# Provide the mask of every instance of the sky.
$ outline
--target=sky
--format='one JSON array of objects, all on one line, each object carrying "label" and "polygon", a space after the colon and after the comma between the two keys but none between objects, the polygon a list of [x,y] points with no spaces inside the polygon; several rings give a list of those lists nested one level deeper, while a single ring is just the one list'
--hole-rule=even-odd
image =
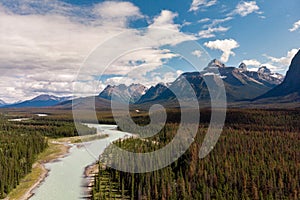
[{"label": "sky", "polygon": [[214,0],[159,0],[155,1],[143,0],[121,1],[79,0],[0,0],[0,70],[1,74],[0,91],[0,99],[11,102],[28,99],[41,94],[51,94],[59,96],[86,96],[98,94],[107,84],[132,83],[142,83],[149,87],[159,82],[170,82],[176,79],[182,72],[198,70],[206,65],[211,59],[216,58],[230,66],[237,66],[242,62],[246,63],[249,69],[255,71],[261,66],[266,66],[274,72],[285,74],[292,58],[300,47],[300,22],[299,1],[295,0],[280,1],[276,0],[269,1],[265,0],[247,1],[234,0],[230,1]]}]

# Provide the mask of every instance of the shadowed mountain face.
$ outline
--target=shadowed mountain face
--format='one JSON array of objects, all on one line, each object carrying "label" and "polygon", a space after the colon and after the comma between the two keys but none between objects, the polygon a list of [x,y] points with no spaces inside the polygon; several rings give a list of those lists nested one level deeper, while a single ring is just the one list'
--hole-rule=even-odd
[{"label": "shadowed mountain face", "polygon": [[109,100],[114,99],[112,100],[124,103],[128,102],[133,103],[137,102],[146,91],[147,89],[144,85],[138,84],[132,84],[129,86],[124,85],[126,84],[122,84],[120,85],[114,86],[108,85],[99,95],[101,98]]},{"label": "shadowed mountain face", "polygon": [[210,99],[210,95],[206,83],[208,81],[217,87],[221,86],[219,82],[220,78],[222,79],[225,87],[228,101],[236,101],[254,98],[265,93],[282,82],[284,77],[281,75],[276,73],[272,73],[269,69],[263,66],[257,72],[249,71],[248,72],[247,67],[243,62],[238,68],[232,67],[228,67],[214,58],[202,72],[191,72],[182,74],[182,75],[167,87],[161,84],[156,85],[155,87],[151,87],[141,98],[137,103],[143,103],[151,101],[163,101],[175,99],[174,91],[186,99],[190,98],[191,92],[187,90],[187,83],[191,85],[198,99],[206,101]]},{"label": "shadowed mountain face", "polygon": [[168,88],[164,83],[160,83],[155,86],[153,86],[149,89],[148,89],[146,93],[140,97],[140,99],[136,102],[138,103],[142,103],[149,102],[156,99],[163,93],[167,90],[168,90]]},{"label": "shadowed mountain face", "polygon": [[300,49],[297,54],[294,57],[290,65],[289,69],[283,82],[265,94],[261,96],[254,100],[272,98],[283,98],[287,99],[287,96],[290,96],[292,102],[293,101],[298,99],[299,101],[300,97]]}]

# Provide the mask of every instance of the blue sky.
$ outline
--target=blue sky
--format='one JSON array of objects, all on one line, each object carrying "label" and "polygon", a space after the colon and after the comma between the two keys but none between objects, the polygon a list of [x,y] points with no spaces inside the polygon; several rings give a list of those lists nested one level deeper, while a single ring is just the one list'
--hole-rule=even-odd
[{"label": "blue sky", "polygon": [[[181,72],[194,70],[189,63],[167,49],[177,45],[179,51],[183,43],[188,41],[200,45],[200,51],[193,50],[191,59],[203,57],[200,65],[206,65],[209,60],[213,58],[219,59],[230,66],[238,66],[241,62],[245,62],[251,70],[257,70],[260,66],[265,65],[275,72],[285,73],[292,58],[300,46],[300,22],[299,1],[295,0],[282,1],[276,0],[269,1],[265,0],[249,1],[193,0],[189,1],[175,0],[165,0],[155,1],[143,0],[121,1],[79,0],[0,0],[0,23],[2,27],[0,33],[0,67],[2,75],[0,98],[9,102],[33,97],[39,94],[48,93],[60,96],[74,94],[72,84],[78,80],[78,72],[80,68],[88,67],[81,76],[80,87],[84,91],[84,95],[91,95],[96,93],[107,84],[114,84],[119,80],[127,83],[140,81],[149,86],[159,82],[168,82],[174,80]],[[104,69],[98,69],[94,63],[105,63],[104,55],[111,56],[118,51],[101,50],[97,51],[98,45],[125,31],[131,32],[127,38],[123,35],[116,44],[125,50],[127,46],[137,48],[132,43],[147,45],[152,48],[122,56],[106,70],[102,76],[96,73]],[[159,28],[169,29],[177,34],[177,37],[157,44],[143,43],[145,38],[153,37],[153,33],[147,32],[141,37],[131,31],[141,28],[148,30]],[[167,70],[161,68],[168,65],[174,68]],[[126,82],[119,77],[127,77]],[[100,86],[95,90],[95,84]]]},{"label": "blue sky", "polygon": [[[287,52],[293,49],[298,49],[300,45],[300,31],[289,31],[293,26],[294,23],[300,20],[299,1],[295,0],[282,1],[278,0],[266,1],[268,0],[259,0],[255,3],[260,9],[250,13],[245,16],[240,16],[239,14],[233,15],[233,19],[219,25],[231,28],[226,32],[217,33],[215,39],[219,39],[234,38],[241,46],[235,50],[236,56],[231,57],[227,64],[231,65],[236,65],[244,59],[256,59],[263,62],[269,61],[264,55],[269,55],[277,58],[286,56]],[[226,18],[228,14],[232,12],[241,1],[237,0],[229,1],[223,1],[219,0],[212,6],[206,7],[205,2],[209,3],[211,1],[201,1],[205,3],[199,6],[199,9],[195,11],[189,11],[193,1],[174,0],[154,1],[135,0],[130,1],[139,8],[141,12],[146,15],[151,19],[158,15],[162,9],[169,10],[175,13],[178,13],[178,17],[174,21],[179,24],[183,25],[187,22],[192,24],[181,27],[183,32],[195,34],[204,29],[203,26],[210,24],[215,19],[222,19]],[[66,0],[65,2],[82,6],[90,6],[96,3],[103,2],[98,0],[88,0],[80,1]],[[146,20],[139,20],[130,24],[134,27],[143,27],[147,26]],[[220,53],[206,49],[210,53],[212,57],[220,58]],[[197,41],[202,44],[214,38],[202,38]],[[198,21],[207,18],[211,20],[200,24]],[[283,73],[285,70],[278,70]],[[245,1],[248,2],[255,2],[253,1]]]}]

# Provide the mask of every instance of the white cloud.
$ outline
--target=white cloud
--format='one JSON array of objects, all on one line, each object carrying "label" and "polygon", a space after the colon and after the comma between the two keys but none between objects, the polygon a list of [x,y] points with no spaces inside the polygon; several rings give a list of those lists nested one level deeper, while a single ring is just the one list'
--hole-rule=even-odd
[{"label": "white cloud", "polygon": [[208,30],[203,30],[199,32],[200,39],[201,38],[211,38],[217,36],[213,33],[221,32],[225,32],[229,30],[229,27],[228,27],[218,26],[220,27],[210,28],[206,29]]},{"label": "white cloud", "polygon": [[234,39],[226,39],[224,40],[219,40],[211,41],[204,43],[205,46],[211,49],[215,50],[219,50],[223,52],[223,53],[220,60],[223,62],[227,62],[228,61],[230,56],[233,55],[234,57],[235,53],[232,50],[239,47],[238,41],[237,43]]},{"label": "white cloud", "polygon": [[254,12],[256,12],[260,9],[256,2],[256,1],[243,1],[239,2],[234,11],[228,15],[232,15],[237,14],[243,17],[244,17]]},{"label": "white cloud", "polygon": [[107,1],[103,1],[105,2],[99,4],[94,7],[93,12],[101,18],[102,23],[106,25],[110,25],[113,23],[114,25],[118,25],[124,27],[127,25],[129,19],[136,19],[141,18],[143,17],[138,7],[129,2],[125,2]]},{"label": "white cloud", "polygon": [[204,23],[210,21],[210,18],[204,18],[197,21],[199,23]]},{"label": "white cloud", "polygon": [[266,19],[266,16],[260,15],[259,18],[264,19]]},{"label": "white cloud", "polygon": [[243,60],[242,62],[247,65],[247,70],[252,71],[258,71],[259,67],[262,65],[261,62],[257,61],[259,60],[254,59],[250,59],[248,60]]},{"label": "white cloud", "polygon": [[197,40],[198,38],[193,35],[185,34],[180,31],[180,25],[174,23],[174,18],[175,18],[179,15],[176,13],[174,13],[168,10],[162,10],[160,14],[154,18],[153,23],[148,26],[147,37],[151,38],[154,41],[162,45],[175,45],[185,41],[193,40]]},{"label": "white cloud", "polygon": [[221,26],[216,27],[217,25],[227,21],[229,21],[233,19],[233,17],[225,17],[227,18],[219,19],[215,19],[209,24],[203,26],[203,28],[207,28],[208,29],[199,31],[198,36],[199,34],[200,38],[211,38],[216,37],[215,33],[222,32],[226,32],[230,29],[229,27],[225,27]]},{"label": "white cloud", "polygon": [[271,63],[278,65],[279,67],[286,68],[289,66],[293,58],[296,54],[298,51],[298,49],[293,49],[289,51],[288,51],[286,56],[285,56],[278,58],[266,55],[265,56],[269,59]]},{"label": "white cloud", "polygon": [[107,68],[106,74],[115,75],[126,75],[138,78],[144,76],[148,72],[152,71],[156,69],[160,66],[162,65],[168,60],[175,57],[178,57],[178,55],[171,52],[167,49],[157,49],[150,48],[146,49],[141,49],[131,52],[130,53],[118,58],[118,59],[114,61],[108,69]]},{"label": "white cloud", "polygon": [[161,15],[159,15],[155,17],[153,22],[150,26],[150,28],[163,28],[177,30],[179,29],[179,25],[178,24],[174,24],[174,18],[178,16],[178,14],[176,13],[174,13],[168,10],[162,10],[160,14]]},{"label": "white cloud", "polygon": [[184,21],[181,26],[181,27],[188,26],[192,24],[192,22]]},{"label": "white cloud", "polygon": [[94,9],[94,10],[98,15],[108,19],[113,18],[125,18],[129,16],[134,17],[141,17],[142,15],[140,12],[139,8],[129,2],[120,2],[110,1],[106,1],[101,4],[96,5]]},{"label": "white cloud", "polygon": [[289,51],[288,51],[286,56],[280,57],[278,58],[266,55],[264,55],[268,60],[267,62],[263,63],[259,62],[259,61],[254,59],[246,60],[242,61],[248,66],[252,66],[253,67],[248,69],[252,71],[257,71],[258,67],[262,66],[266,66],[268,68],[273,72],[275,72],[284,73],[288,68],[293,58],[298,51],[298,49],[293,49]]},{"label": "white cloud", "polygon": [[[21,1],[22,9],[14,10],[9,7],[1,7],[0,20],[1,27],[0,34],[0,68],[2,75],[0,98],[6,99],[9,102],[20,99],[27,99],[43,93],[47,93],[59,95],[71,95],[73,91],[72,88],[72,82],[76,77],[77,72],[84,59],[97,44],[127,28],[121,28],[117,26],[108,28],[103,25],[96,25],[93,23],[84,24],[75,20],[72,13],[68,16],[65,12],[72,12],[77,9],[59,4],[56,5],[55,13],[49,8],[49,13],[39,14],[38,8],[32,7]],[[85,81],[85,92],[91,94],[92,92]],[[40,7],[47,11],[48,3]],[[92,20],[83,16],[87,21]],[[87,75],[86,80],[92,79]],[[20,15],[15,11],[21,12]]]},{"label": "white cloud", "polygon": [[[196,40],[194,36],[185,34],[180,31],[179,25],[174,23],[174,19],[178,14],[164,10],[158,16],[154,18],[153,22],[143,34],[134,29],[127,27],[130,21],[144,17],[136,6],[128,2],[104,2],[91,7],[78,7],[57,1],[39,0],[20,0],[16,7],[8,2],[0,7],[0,69],[1,73],[0,92],[0,98],[10,102],[24,98],[28,99],[40,94],[45,93],[60,95],[72,95],[73,91],[72,84],[76,79],[76,75],[84,60],[95,47],[112,37],[118,35],[124,31],[129,33],[125,40],[117,41],[113,45],[120,47],[120,42],[124,46],[129,46],[138,41],[142,45],[156,50],[141,51],[135,54],[136,57],[127,57],[122,65],[116,66],[115,71],[119,73],[132,69],[128,64],[129,59],[133,62],[142,60],[143,68],[154,69],[176,55],[162,50],[156,49],[161,45],[173,45],[188,40]],[[100,92],[94,89],[95,84],[102,88],[102,83],[94,80],[99,71],[102,62],[102,58],[83,73],[82,80],[76,83],[80,88],[84,88],[83,95],[89,95]],[[172,38],[169,31],[164,32],[165,39],[150,29],[161,28],[172,29]],[[117,52],[113,47],[102,53],[113,54]],[[146,73],[144,69],[140,74]]]},{"label": "white cloud", "polygon": [[229,21],[233,19],[233,17],[225,17],[227,18],[217,19],[212,20],[211,24],[209,24],[202,27],[206,28],[213,27],[219,24]]},{"label": "white cloud", "polygon": [[251,60],[243,60],[242,62],[246,64],[248,66],[252,66],[256,67],[261,66],[261,64],[258,60],[254,59],[249,59]]},{"label": "white cloud", "polygon": [[196,50],[192,52],[192,56],[193,55],[199,58],[202,56],[202,51],[198,50]]},{"label": "white cloud", "polygon": [[191,11],[195,11],[199,10],[200,7],[209,7],[215,5],[217,2],[217,0],[193,0],[193,1],[189,10],[191,13]]},{"label": "white cloud", "polygon": [[299,29],[300,27],[300,20],[294,23],[292,28],[288,30],[291,32],[293,32]]}]

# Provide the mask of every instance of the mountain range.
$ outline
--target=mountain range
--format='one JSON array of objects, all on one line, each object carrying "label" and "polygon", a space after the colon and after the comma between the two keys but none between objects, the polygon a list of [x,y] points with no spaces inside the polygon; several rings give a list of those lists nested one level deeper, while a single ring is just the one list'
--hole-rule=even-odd
[{"label": "mountain range", "polygon": [[228,67],[227,66],[214,58],[202,72],[188,72],[181,75],[172,83],[167,86],[161,83],[150,88],[140,99],[140,100],[136,102],[140,104],[152,101],[163,101],[175,99],[176,97],[172,91],[183,95],[184,98],[188,99],[190,94],[186,89],[187,88],[186,84],[189,83],[194,90],[199,101],[206,101],[210,99],[210,97],[206,82],[208,80],[214,84],[219,85],[217,76],[222,79],[226,90],[227,97],[227,101],[231,102],[255,98],[265,93],[282,82],[284,77],[283,75],[277,73],[273,73],[265,66],[260,67],[256,72],[247,70],[247,66],[243,63],[237,68],[233,67]]},{"label": "mountain range", "polygon": [[190,94],[187,90],[187,82],[191,85],[195,92],[198,99],[201,100],[206,101],[210,99],[209,91],[208,91],[205,80],[209,79],[215,83],[213,84],[218,84],[218,79],[213,78],[218,75],[224,82],[227,95],[227,99],[229,102],[255,98],[265,93],[282,82],[285,76],[277,73],[273,73],[265,66],[260,67],[256,72],[247,70],[247,66],[242,62],[238,68],[234,67],[228,67],[224,64],[216,59],[214,58],[202,72],[188,72],[181,75],[173,82],[168,84],[160,83],[147,89],[146,87],[140,84],[134,84],[127,86],[123,84],[116,86],[109,85],[100,93],[99,97],[110,100],[113,92],[115,96],[114,101],[125,102],[130,99],[129,103],[141,104],[150,102],[174,100],[176,96],[173,92],[180,93],[184,99],[189,99]]},{"label": "mountain range", "polygon": [[[96,107],[109,107],[111,99],[122,104],[128,102],[131,104],[136,104],[141,105],[149,103],[162,102],[170,102],[177,99],[174,93],[180,93],[182,97],[188,100],[191,94],[187,89],[187,83],[191,86],[199,101],[209,101],[210,95],[206,83],[207,80],[216,85],[220,84],[218,80],[222,79],[225,87],[228,102],[238,102],[242,101],[259,102],[275,101],[283,102],[281,101],[289,102],[300,101],[300,50],[295,56],[292,61],[288,71],[285,77],[278,73],[273,73],[266,66],[262,66],[256,71],[250,71],[245,63],[241,63],[238,67],[233,67],[227,66],[216,59],[212,60],[202,72],[187,72],[182,74],[174,81],[168,84],[162,83],[150,87],[149,89],[141,84],[132,84],[128,86],[124,84],[118,85],[109,85],[96,97],[90,97],[80,98],[73,100],[73,105],[77,106],[90,107],[90,104],[95,101]],[[61,108],[66,108],[71,109],[72,107],[72,97],[58,97],[51,95],[40,95],[30,100],[8,105],[4,102],[0,100],[0,106],[8,108],[35,107],[44,107],[55,106]]]},{"label": "mountain range", "polygon": [[49,95],[43,94],[45,95],[40,95],[32,99],[17,103],[13,104],[8,104],[3,106],[3,107],[8,108],[18,108],[35,107],[46,107],[53,106],[65,101],[72,99],[72,97],[59,97],[51,95]]}]

